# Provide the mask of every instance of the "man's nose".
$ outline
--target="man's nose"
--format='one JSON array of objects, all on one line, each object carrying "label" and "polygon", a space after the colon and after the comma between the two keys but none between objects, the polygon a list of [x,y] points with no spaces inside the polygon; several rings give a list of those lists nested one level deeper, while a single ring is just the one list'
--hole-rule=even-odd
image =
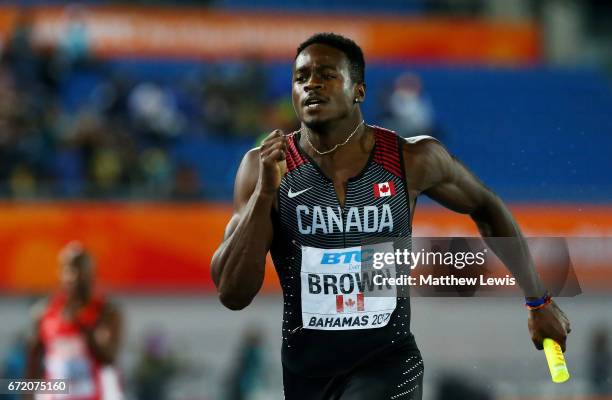
[{"label": "man's nose", "polygon": [[322,81],[317,77],[313,75],[308,81],[305,86],[304,89],[307,91],[318,89],[322,88],[323,86]]}]

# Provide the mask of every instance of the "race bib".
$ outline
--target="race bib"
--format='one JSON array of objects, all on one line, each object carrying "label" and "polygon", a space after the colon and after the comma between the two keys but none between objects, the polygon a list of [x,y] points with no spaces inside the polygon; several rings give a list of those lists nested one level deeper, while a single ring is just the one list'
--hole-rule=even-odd
[{"label": "race bib", "polygon": [[95,387],[93,373],[91,363],[87,355],[87,348],[83,338],[75,335],[58,339],[54,341],[46,358],[46,368],[49,379],[68,379],[70,386],[70,394],[65,396],[57,396],[53,398],[68,398],[90,396],[95,393]]},{"label": "race bib", "polygon": [[[372,329],[386,326],[397,304],[397,295],[395,286],[376,285],[375,275],[395,276],[395,264],[386,265],[384,270],[376,270],[367,265],[374,249],[369,247],[362,250],[361,246],[339,249],[324,249],[302,246],[301,283],[302,321],[304,329],[333,330]],[[393,252],[393,243],[375,244],[375,251]]]}]

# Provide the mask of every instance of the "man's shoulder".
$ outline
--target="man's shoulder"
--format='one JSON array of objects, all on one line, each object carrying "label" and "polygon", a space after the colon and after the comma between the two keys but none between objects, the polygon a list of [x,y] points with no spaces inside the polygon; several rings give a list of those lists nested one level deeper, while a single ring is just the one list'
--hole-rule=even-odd
[{"label": "man's shoulder", "polygon": [[424,176],[438,176],[448,169],[451,164],[452,157],[442,143],[437,139],[431,136],[423,135],[405,138],[402,151],[405,162],[405,169],[407,176],[411,177],[413,185],[418,185],[416,182]]},{"label": "man's shoulder", "polygon": [[419,136],[415,136],[404,138],[405,142],[410,145],[422,143],[426,143],[431,141],[440,143],[439,140],[434,137],[427,135],[417,135]]},{"label": "man's shoulder", "polygon": [[258,171],[260,154],[261,147],[260,146],[249,149],[243,156],[242,160],[240,164],[239,170],[241,170],[244,172],[250,172],[250,173]]},{"label": "man's shoulder", "polygon": [[236,173],[234,189],[234,201],[240,199],[240,203],[248,201],[255,188],[259,173],[260,147],[254,147],[246,152],[243,157]]},{"label": "man's shoulder", "polygon": [[415,145],[420,145],[420,147],[425,147],[429,143],[434,143],[441,144],[439,140],[432,136],[426,135],[421,135],[409,137],[404,137],[394,130],[375,125],[372,125],[376,134],[377,135],[381,135],[388,138],[398,137],[404,149],[411,147],[415,147]]},{"label": "man's shoulder", "polygon": [[47,311],[52,301],[53,296],[47,296],[36,301],[30,308],[30,315],[31,319],[35,322],[39,322],[43,317]]},{"label": "man's shoulder", "polygon": [[243,158],[243,162],[252,162],[258,159],[260,154],[261,146],[257,146],[250,149],[244,154]]},{"label": "man's shoulder", "polygon": [[439,140],[434,137],[426,135],[417,136],[402,138],[403,143],[402,148],[403,152],[405,156],[413,157],[421,155],[427,155],[432,153],[438,151],[443,148],[442,144]]},{"label": "man's shoulder", "polygon": [[100,310],[100,316],[108,318],[121,318],[121,309],[119,305],[115,302],[105,297],[101,305]]}]

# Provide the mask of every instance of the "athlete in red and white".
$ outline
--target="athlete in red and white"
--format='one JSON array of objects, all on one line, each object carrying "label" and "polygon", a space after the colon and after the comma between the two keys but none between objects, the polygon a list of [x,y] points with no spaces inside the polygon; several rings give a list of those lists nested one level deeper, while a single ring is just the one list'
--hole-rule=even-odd
[{"label": "athlete in red and white", "polygon": [[78,243],[72,242],[63,249],[59,256],[61,288],[48,299],[34,308],[34,333],[29,347],[27,377],[33,379],[67,379],[69,383],[69,394],[55,395],[38,395],[36,399],[95,400],[121,400],[122,396],[117,374],[114,366],[118,353],[121,331],[121,317],[117,308],[109,303],[104,295],[94,289],[93,262],[88,252]]}]

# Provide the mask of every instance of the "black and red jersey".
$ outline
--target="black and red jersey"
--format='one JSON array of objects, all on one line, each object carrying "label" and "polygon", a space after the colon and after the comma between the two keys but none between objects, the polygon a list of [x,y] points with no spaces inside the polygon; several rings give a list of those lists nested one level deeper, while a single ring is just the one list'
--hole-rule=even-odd
[{"label": "black and red jersey", "polygon": [[300,133],[288,135],[287,171],[281,182],[278,194],[278,210],[274,214],[275,229],[271,253],[281,284],[284,298],[282,359],[285,366],[296,373],[311,376],[329,376],[346,371],[376,354],[396,348],[417,350],[410,328],[410,305],[408,296],[369,296],[366,290],[372,279],[371,273],[361,267],[362,246],[367,240],[389,239],[392,252],[394,239],[411,237],[411,216],[407,192],[402,148],[404,140],[393,132],[374,126],[375,143],[366,165],[358,175],[348,180],[344,205],[340,204],[331,179],[324,174],[313,159],[299,146]]}]

